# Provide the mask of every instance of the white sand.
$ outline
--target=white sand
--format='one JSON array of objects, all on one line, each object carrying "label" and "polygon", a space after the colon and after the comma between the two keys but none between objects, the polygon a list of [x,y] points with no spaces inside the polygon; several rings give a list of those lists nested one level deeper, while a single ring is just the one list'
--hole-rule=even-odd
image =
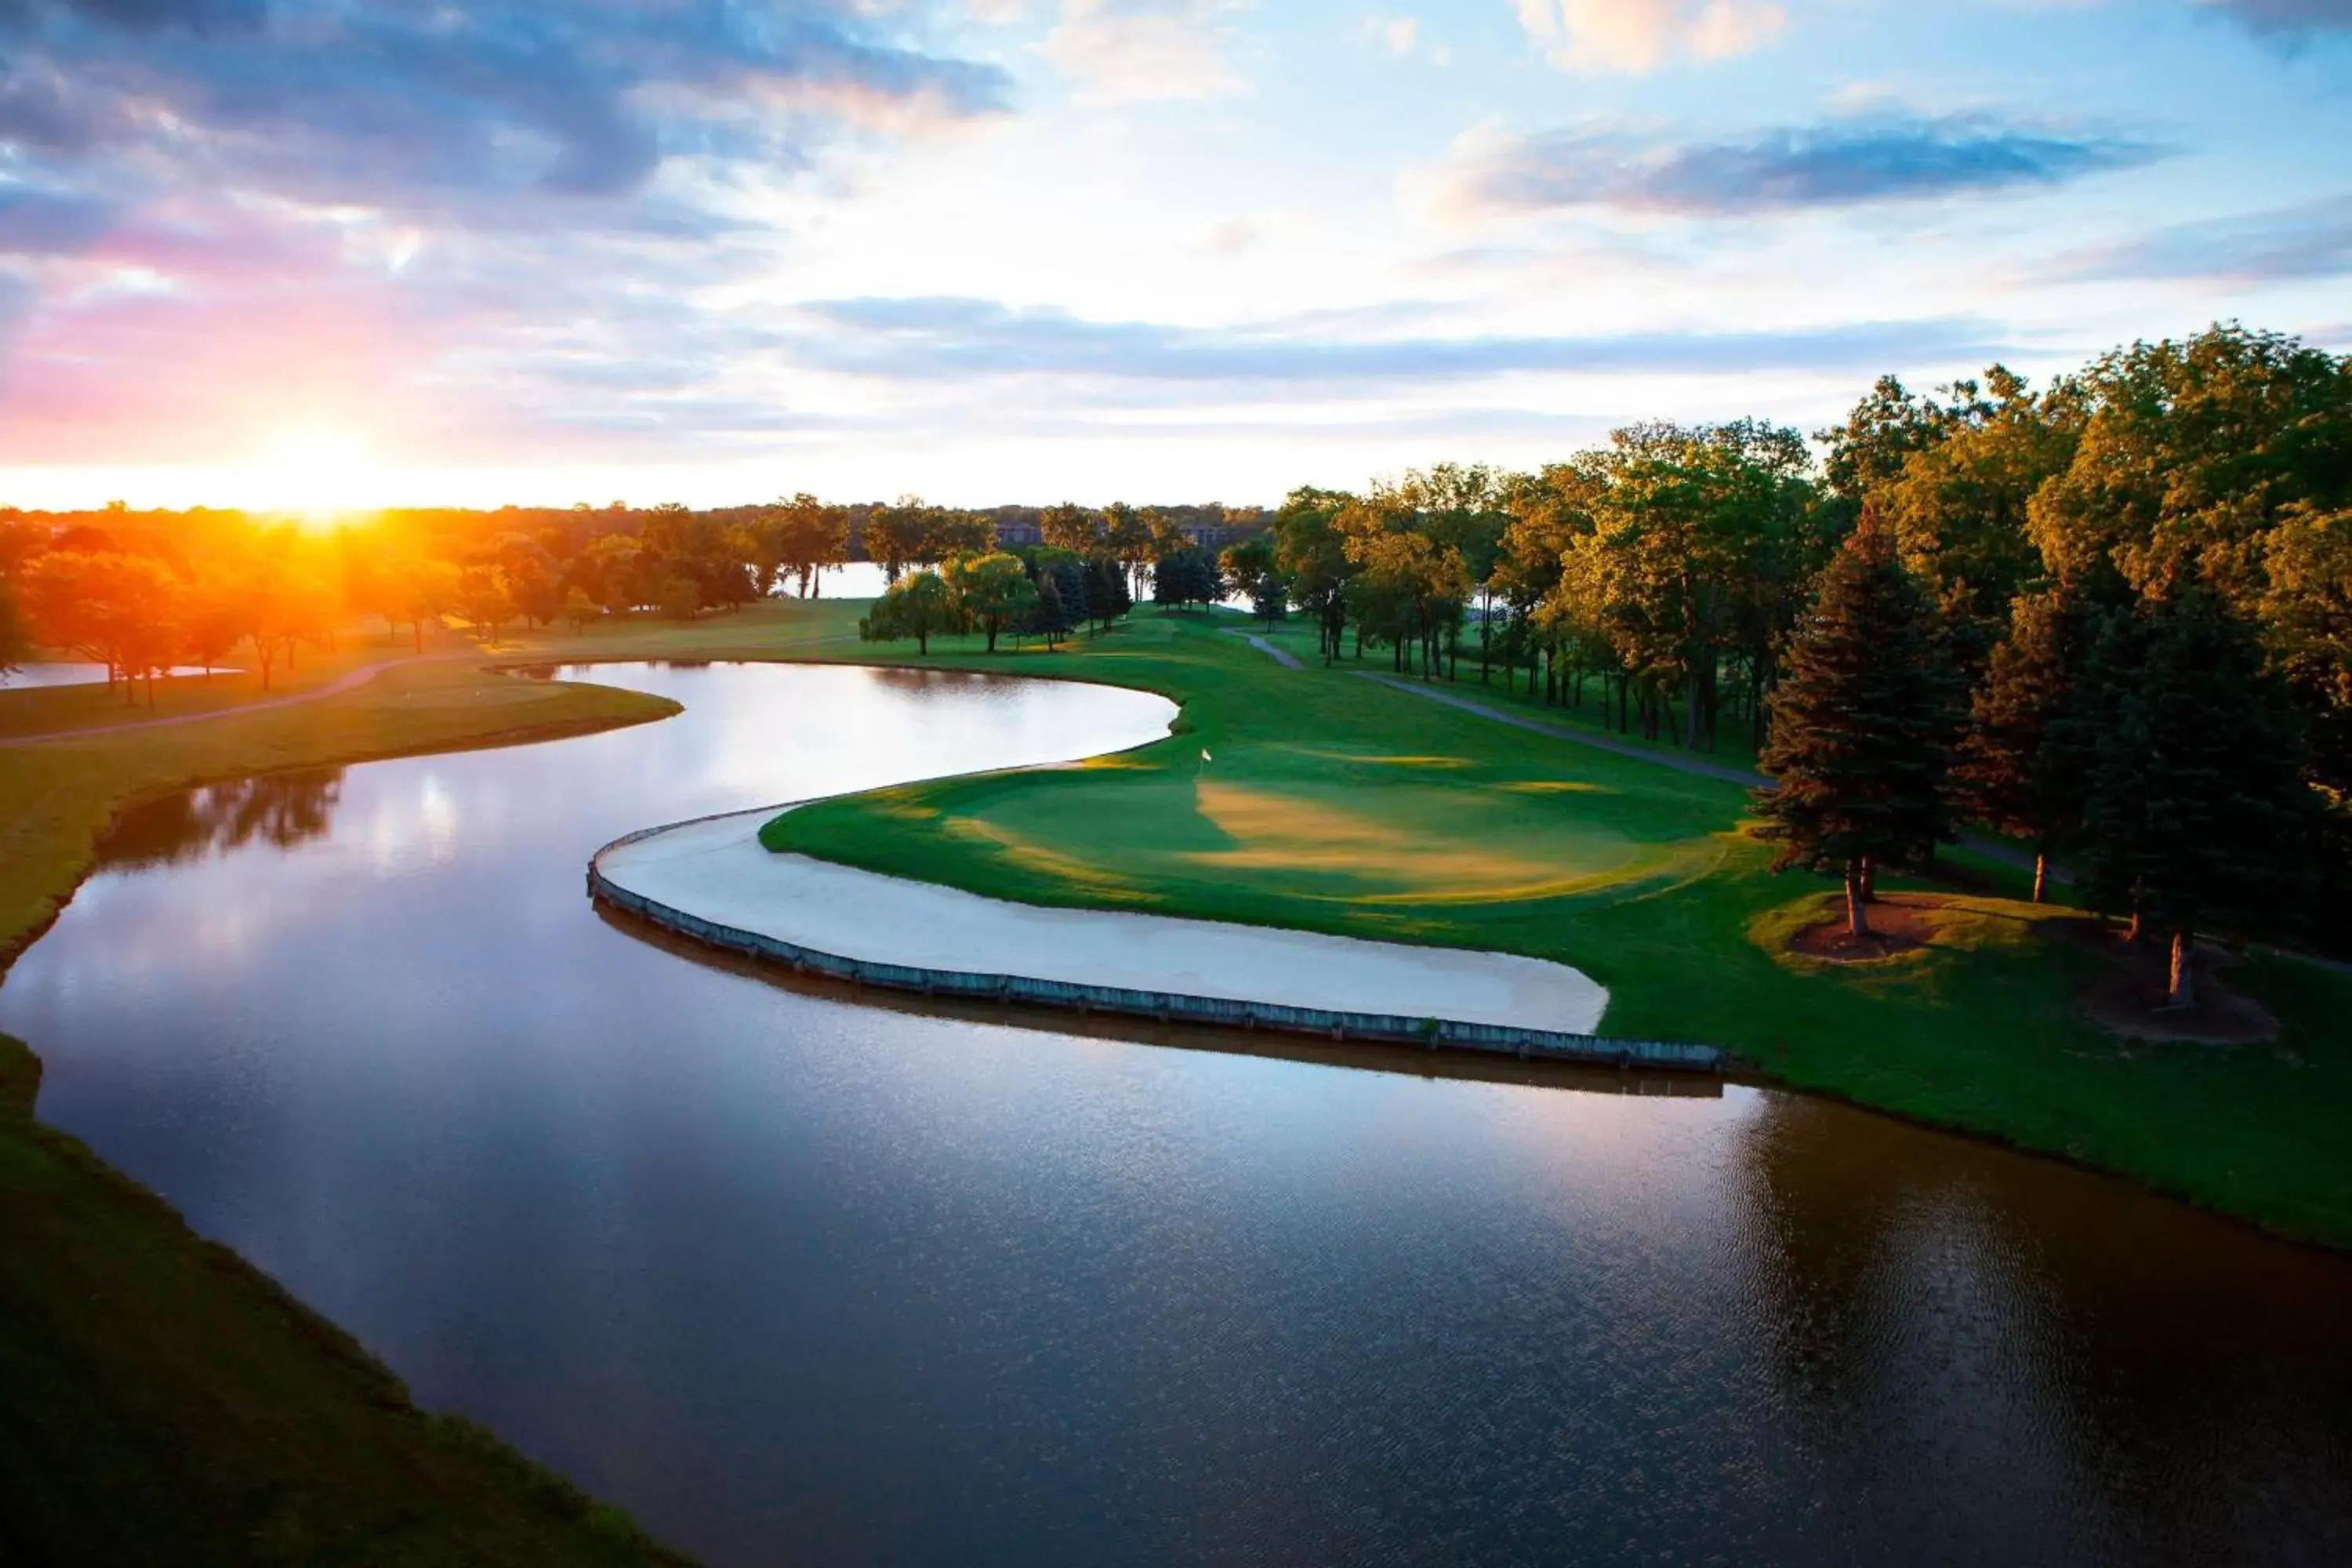
[{"label": "white sand", "polygon": [[1585,1034],[1595,1033],[1608,999],[1604,988],[1572,967],[1518,956],[1423,947],[1141,914],[1045,909],[766,851],[756,832],[776,807],[667,829],[605,853],[599,865],[610,882],[680,911],[837,956],[959,972],[992,973],[1331,1010],[1427,1017]]}]

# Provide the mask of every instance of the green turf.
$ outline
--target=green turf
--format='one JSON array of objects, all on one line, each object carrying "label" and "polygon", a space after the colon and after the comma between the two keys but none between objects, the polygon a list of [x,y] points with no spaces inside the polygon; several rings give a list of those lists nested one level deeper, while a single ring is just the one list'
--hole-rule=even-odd
[{"label": "green turf", "polygon": [[2276,1045],[2229,1047],[2126,1044],[2084,1022],[2075,1005],[2095,961],[2030,930],[2051,912],[1989,898],[1964,901],[1937,946],[1884,964],[1831,967],[1791,957],[1780,939],[1822,897],[1819,881],[1769,872],[1769,850],[1742,836],[1743,789],[1464,714],[1335,669],[1286,670],[1223,629],[1236,621],[1142,613],[1134,626],[1055,655],[1033,649],[990,660],[960,645],[936,644],[930,662],[1091,679],[1164,691],[1183,704],[1174,739],[1087,768],[1001,774],[894,789],[803,808],[767,829],[770,845],[1041,904],[1114,907],[1525,953],[1574,963],[1611,988],[1607,1032],[1722,1044],[1775,1079],[2079,1160],[2300,1237],[2352,1246],[2352,1173],[2340,1151],[2352,1104],[2352,981],[2282,959],[2249,962],[2234,981],[2271,1006],[2285,1026]]}]

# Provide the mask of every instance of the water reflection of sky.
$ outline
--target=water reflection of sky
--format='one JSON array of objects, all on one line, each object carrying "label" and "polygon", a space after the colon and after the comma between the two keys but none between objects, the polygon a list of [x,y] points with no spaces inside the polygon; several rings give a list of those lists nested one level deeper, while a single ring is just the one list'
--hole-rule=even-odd
[{"label": "water reflection of sky", "polygon": [[1167,708],[1134,694],[841,669],[599,668],[597,676],[679,697],[678,719],[542,746],[372,764],[166,803],[126,824],[103,870],[0,987],[0,1027],[30,1038],[50,1064],[41,1108],[362,1337],[432,1405],[463,1407],[714,1562],[1523,1562],[1575,1559],[2106,1563],[2352,1555],[2352,1282],[2346,1268],[2105,1183],[1822,1103],[1734,1087],[1720,1099],[1654,1099],[1356,1071],[863,1006],[687,958],[604,923],[582,896],[589,849],[651,823],[908,776],[1088,752],[1160,733]]}]

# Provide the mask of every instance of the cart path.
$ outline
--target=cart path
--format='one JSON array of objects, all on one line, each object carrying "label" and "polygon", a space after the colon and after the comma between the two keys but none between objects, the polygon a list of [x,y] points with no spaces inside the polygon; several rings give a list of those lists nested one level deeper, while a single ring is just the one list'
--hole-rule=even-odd
[{"label": "cart path", "polygon": [[356,667],[325,685],[310,689],[201,712],[158,717],[0,739],[0,747],[34,745],[116,735],[200,722],[281,709],[338,696],[358,689],[385,670],[398,666],[428,664],[464,655],[405,656]]},{"label": "cart path", "polygon": [[1291,669],[1299,669],[1305,667],[1294,654],[1270,642],[1263,637],[1240,628],[1226,628],[1226,635],[1242,637],[1255,648],[1270,657],[1281,667]]},{"label": "cart path", "polygon": [[[1553,723],[1509,712],[1463,696],[1402,677],[1360,670],[1359,677],[1401,691],[1415,694],[1486,719],[1690,774],[1755,788],[1772,788],[1770,781],[1758,773],[1690,756],[1652,750],[1571,726]],[[2032,871],[2034,858],[2029,852],[1979,833],[1962,832],[1958,838],[1960,847],[2010,868]],[[2054,865],[2050,874],[2053,882],[2071,883],[2073,878]]]}]

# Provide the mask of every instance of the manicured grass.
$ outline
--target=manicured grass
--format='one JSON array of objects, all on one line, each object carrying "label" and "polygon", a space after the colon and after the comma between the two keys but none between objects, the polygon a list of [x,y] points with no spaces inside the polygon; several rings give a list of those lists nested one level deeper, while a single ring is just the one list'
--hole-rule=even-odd
[{"label": "manicured grass", "polygon": [[467,1423],[415,1410],[397,1379],[353,1342],[225,1248],[194,1237],[169,1206],[97,1160],[82,1144],[30,1119],[38,1068],[21,1043],[0,1035],[0,1561],[14,1563],[364,1563],[381,1565],[622,1564],[677,1562],[628,1521]]},{"label": "manicured grass", "polygon": [[2285,1026],[2276,1045],[2232,1048],[2125,1044],[2084,1021],[2074,1004],[2097,960],[2030,930],[2053,911],[1993,899],[1960,900],[1936,947],[1879,964],[1827,966],[1791,957],[1780,940],[1822,884],[1769,871],[1769,850],[1741,834],[1745,791],[1461,713],[1334,669],[1286,670],[1210,619],[1139,614],[1134,626],[1066,651],[985,656],[936,642],[930,663],[1089,679],[1164,691],[1184,705],[1172,740],[1086,768],[994,775],[896,789],[803,808],[770,826],[770,845],[1040,904],[1111,907],[1527,953],[1577,964],[1612,990],[1607,1033],[1706,1041],[1737,1050],[1770,1079],[2097,1165],[2295,1236],[2352,1247],[2352,1173],[2340,1151],[2352,1110],[2352,981],[2285,960],[2251,959],[2231,979],[2270,1006]]}]

